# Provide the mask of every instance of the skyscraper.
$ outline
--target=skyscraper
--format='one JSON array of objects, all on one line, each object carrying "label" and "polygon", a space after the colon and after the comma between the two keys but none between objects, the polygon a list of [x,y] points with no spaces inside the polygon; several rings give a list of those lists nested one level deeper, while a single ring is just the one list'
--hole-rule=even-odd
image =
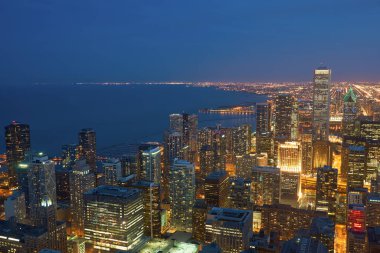
[{"label": "skyscraper", "polygon": [[232,133],[232,153],[234,157],[239,156],[246,155],[244,154],[249,154],[251,150],[251,138],[252,132],[251,125],[247,124],[246,124],[233,128]]},{"label": "skyscraper", "polygon": [[78,160],[80,155],[79,152],[80,149],[77,144],[68,144],[62,146],[62,163],[63,167],[71,167],[73,164],[74,166],[75,161]]},{"label": "skyscraper", "polygon": [[79,160],[75,162],[69,176],[70,188],[70,206],[71,222],[72,232],[76,235],[80,237],[84,237],[84,216],[85,212],[84,199],[83,194],[88,191],[95,187],[95,176],[90,170],[89,166],[85,160]]},{"label": "skyscraper", "polygon": [[208,213],[206,223],[206,243],[210,243],[215,242],[219,245],[223,252],[228,253],[239,253],[247,247],[249,242],[249,239],[252,233],[252,211],[224,208],[213,207]]},{"label": "skyscraper", "polygon": [[122,176],[122,172],[121,163],[119,159],[108,159],[106,162],[102,163],[103,171],[104,169],[105,180],[105,184],[108,185],[118,185],[118,181]]},{"label": "skyscraper", "polygon": [[205,199],[196,199],[193,208],[193,216],[192,220],[193,224],[192,232],[194,240],[199,241],[197,242],[204,243],[205,241],[206,232],[205,230],[205,226],[207,215],[208,210],[207,205],[204,200]]},{"label": "skyscraper", "polygon": [[5,139],[7,162],[8,168],[9,188],[12,189],[18,187],[18,182],[16,170],[18,163],[24,160],[26,152],[30,150],[30,130],[29,125],[19,123],[14,120],[11,124],[5,127]]},{"label": "skyscraper", "polygon": [[275,126],[274,130],[275,136],[275,140],[290,141],[292,136],[292,125],[294,122],[294,116],[293,116],[295,108],[294,103],[295,105],[295,99],[292,95],[288,94],[279,94],[275,99],[275,108],[274,112],[275,122]]},{"label": "skyscraper", "polygon": [[140,145],[137,158],[138,170],[138,179],[143,180],[150,181],[159,184],[161,183],[161,147],[158,145],[148,143]]},{"label": "skyscraper", "polygon": [[322,211],[326,212],[332,220],[335,220],[336,211],[336,207],[337,197],[336,199],[338,183],[337,185],[338,175],[338,170],[327,166],[317,169],[317,178],[316,201],[316,211]]},{"label": "skyscraper", "polygon": [[192,208],[194,204],[195,198],[195,176],[194,165],[188,161],[175,159],[170,169],[169,184],[169,190],[170,202],[172,217],[171,223],[173,227],[180,231],[186,231],[191,232],[192,228]]},{"label": "skyscraper", "polygon": [[330,107],[330,96],[331,74],[331,70],[324,67],[320,67],[314,71],[313,96],[313,140],[317,140],[328,141],[329,133]]},{"label": "skyscraper", "polygon": [[148,181],[138,181],[135,183],[133,183],[131,187],[139,189],[142,191],[144,203],[144,235],[153,238],[159,238],[161,235],[161,220],[160,197],[160,185],[156,183]]},{"label": "skyscraper", "polygon": [[365,138],[355,137],[348,137],[346,136],[343,141],[342,156],[342,171],[343,175],[347,180],[347,189],[359,188],[363,187],[366,176],[366,165],[368,150]]},{"label": "skyscraper", "polygon": [[297,200],[300,188],[300,177],[302,162],[302,152],[300,144],[297,142],[287,142],[279,144],[278,151],[278,166],[281,172],[281,193],[280,200]]},{"label": "skyscraper", "polygon": [[121,250],[126,251],[136,248],[141,244],[143,239],[144,223],[143,219],[144,215],[144,211],[143,198],[141,190],[137,189],[112,186],[101,186],[89,191],[84,194],[85,206],[85,238],[91,248],[97,251],[104,252]]},{"label": "skyscraper", "polygon": [[85,159],[89,165],[90,167],[91,172],[97,175],[96,160],[96,134],[94,130],[90,128],[85,128],[87,129],[82,129],[79,133],[78,138],[79,136],[79,150],[81,159]]},{"label": "skyscraper", "polygon": [[236,177],[231,177],[233,178],[229,178],[229,182],[228,203],[228,207],[238,209],[244,210],[248,210],[251,209],[251,179],[247,179]]},{"label": "skyscraper", "polygon": [[254,167],[252,173],[252,201],[254,205],[261,206],[265,204],[270,205],[279,203],[280,193],[280,169],[275,167]]},{"label": "skyscraper", "polygon": [[255,165],[256,161],[256,155],[252,154],[247,154],[245,155],[236,157],[236,176],[247,179],[250,179],[252,175],[252,169]]},{"label": "skyscraper", "polygon": [[271,111],[270,104],[268,103],[256,103],[256,135],[258,136],[264,133],[270,132],[270,115]]},{"label": "skyscraper", "polygon": [[343,99],[343,106],[344,104],[343,111],[343,122],[342,120],[343,128],[343,135],[346,135],[351,136],[355,135],[355,121],[358,113],[357,100],[356,94],[355,94],[353,89],[350,87],[345,95]]},{"label": "skyscraper", "polygon": [[197,193],[204,195],[204,186],[206,177],[216,169],[215,159],[215,155],[214,151],[210,145],[205,145],[201,147],[199,154],[199,174],[198,172],[196,176],[197,184]]},{"label": "skyscraper", "polygon": [[214,207],[226,207],[228,206],[228,202],[229,182],[228,175],[225,170],[220,170],[222,171],[216,171],[211,173],[206,177],[205,182],[205,201],[209,208]]}]

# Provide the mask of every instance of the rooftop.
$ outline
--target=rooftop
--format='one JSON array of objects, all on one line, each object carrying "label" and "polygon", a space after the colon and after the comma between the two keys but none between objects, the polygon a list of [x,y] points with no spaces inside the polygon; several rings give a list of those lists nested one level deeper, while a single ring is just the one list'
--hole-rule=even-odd
[{"label": "rooftop", "polygon": [[84,194],[87,195],[91,195],[106,196],[127,199],[131,197],[140,192],[140,190],[133,188],[129,188],[114,186],[107,185],[103,185],[89,191]]},{"label": "rooftop", "polygon": [[249,216],[251,212],[252,211],[245,210],[233,209],[229,208],[225,208],[213,207],[209,212],[208,214],[213,216],[214,221],[215,220],[227,221],[236,222],[244,222]]}]

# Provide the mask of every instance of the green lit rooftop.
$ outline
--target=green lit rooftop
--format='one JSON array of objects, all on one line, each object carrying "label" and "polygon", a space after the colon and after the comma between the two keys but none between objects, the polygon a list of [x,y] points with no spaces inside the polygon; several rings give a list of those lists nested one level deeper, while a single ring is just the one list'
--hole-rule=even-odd
[{"label": "green lit rooftop", "polygon": [[198,245],[189,243],[180,242],[176,241],[174,242],[171,240],[166,240],[156,239],[148,242],[140,251],[142,253],[155,253],[159,252],[166,253],[194,253],[198,252]]}]

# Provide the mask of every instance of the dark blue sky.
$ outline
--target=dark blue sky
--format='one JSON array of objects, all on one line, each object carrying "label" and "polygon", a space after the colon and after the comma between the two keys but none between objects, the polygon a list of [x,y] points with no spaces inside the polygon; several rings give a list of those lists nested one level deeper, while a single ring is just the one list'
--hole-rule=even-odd
[{"label": "dark blue sky", "polygon": [[41,82],[62,83],[88,81],[170,81],[174,80],[197,81],[303,81],[311,79],[311,70],[322,62],[333,69],[333,80],[380,80],[380,1],[376,0],[209,0],[170,0],[0,0],[0,85]]}]

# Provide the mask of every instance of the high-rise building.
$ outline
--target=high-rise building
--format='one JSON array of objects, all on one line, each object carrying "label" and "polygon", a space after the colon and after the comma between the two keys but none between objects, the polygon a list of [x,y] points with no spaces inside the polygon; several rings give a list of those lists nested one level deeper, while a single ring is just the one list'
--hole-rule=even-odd
[{"label": "high-rise building", "polygon": [[198,120],[198,116],[194,114],[190,114],[185,113],[181,114],[170,114],[169,117],[169,125],[170,131],[178,132],[182,134],[183,138],[183,146],[188,146],[191,152],[195,152],[197,147],[197,134]]},{"label": "high-rise building", "polygon": [[328,253],[328,251],[326,247],[320,241],[315,239],[308,236],[297,236],[285,242],[284,241],[282,248],[281,253],[292,253],[296,252],[309,253]]},{"label": "high-rise building", "polygon": [[252,176],[252,170],[254,167],[256,163],[256,155],[252,154],[247,154],[245,155],[236,157],[236,176],[241,178],[250,179]]},{"label": "high-rise building", "polygon": [[356,124],[357,124],[358,131],[360,134],[360,136],[364,137],[369,139],[378,140],[380,139],[380,121],[373,121],[369,119],[365,118],[361,118],[363,119],[359,119]]},{"label": "high-rise building", "polygon": [[228,205],[229,180],[229,179],[228,175],[225,170],[220,170],[222,171],[216,171],[211,173],[206,177],[205,182],[205,198],[206,204],[210,207],[208,208],[215,207],[227,207]]},{"label": "high-rise building", "polygon": [[271,132],[266,132],[268,133],[263,133],[259,135],[256,136],[256,153],[259,154],[266,153],[268,158],[268,164],[270,165],[274,163],[273,158],[274,160],[274,143],[273,136]]},{"label": "high-rise building", "polygon": [[367,227],[380,227],[380,195],[376,193],[372,193],[367,196],[366,215],[366,223]]},{"label": "high-rise building", "polygon": [[251,179],[247,179],[236,177],[233,177],[229,178],[229,184],[228,203],[228,207],[231,208],[245,210],[250,210],[251,208]]},{"label": "high-rise building", "polygon": [[192,231],[193,239],[201,243],[204,243],[206,234],[205,227],[208,209],[206,202],[202,199],[196,199],[193,208],[193,215],[192,219],[193,224]]},{"label": "high-rise building", "polygon": [[360,188],[364,186],[364,181],[366,178],[366,166],[368,150],[365,138],[355,137],[345,137],[343,141],[342,156],[342,169],[343,177],[347,179],[347,185],[348,189],[356,188]]},{"label": "high-rise building", "polygon": [[204,195],[204,185],[206,177],[216,169],[215,166],[216,166],[215,161],[215,154],[213,148],[209,145],[205,145],[201,147],[199,154],[199,173],[196,174],[197,188],[197,193]]},{"label": "high-rise building", "polygon": [[86,160],[90,167],[91,172],[97,175],[96,156],[96,134],[94,130],[90,128],[85,128],[80,131],[78,136],[79,140],[79,150],[80,158]]},{"label": "high-rise building", "polygon": [[108,185],[118,185],[118,182],[119,180],[122,176],[122,170],[121,163],[119,159],[108,159],[107,161],[102,163],[103,171],[104,169],[105,184]]},{"label": "high-rise building", "polygon": [[143,239],[144,225],[143,216],[144,218],[144,209],[143,198],[141,190],[137,189],[112,186],[101,186],[89,191],[84,194],[85,206],[85,239],[87,240],[89,247],[96,251],[103,252],[107,252],[128,251],[134,249],[140,245]]},{"label": "high-rise building", "polygon": [[247,124],[236,127],[232,129],[232,153],[234,157],[239,156],[246,155],[244,154],[249,154],[251,150],[251,138],[252,132],[251,125]]},{"label": "high-rise building", "polygon": [[148,143],[140,145],[139,150],[137,157],[138,169],[138,178],[141,180],[150,181],[159,184],[161,183],[161,176],[162,172],[161,163],[161,147],[158,145]]},{"label": "high-rise building", "polygon": [[294,123],[295,104],[295,100],[293,96],[289,94],[279,94],[275,99],[275,104],[274,115],[275,119],[274,126],[275,140],[288,141],[292,140],[292,128]]},{"label": "high-rise building", "polygon": [[83,194],[91,189],[95,188],[95,175],[91,172],[89,166],[85,160],[77,160],[73,166],[69,176],[70,190],[70,205],[71,223],[72,233],[80,237],[84,237],[84,216],[85,212],[84,199]]},{"label": "high-rise building", "polygon": [[169,186],[170,191],[169,191],[171,211],[172,216],[171,225],[175,228],[180,231],[187,231],[191,232],[192,228],[192,208],[194,204],[195,198],[195,176],[194,165],[188,161],[175,159],[172,166],[170,167]]},{"label": "high-rise building", "polygon": [[[66,167],[64,167],[61,165],[56,165],[55,172],[56,187],[57,197],[57,201],[69,201],[70,197],[70,185],[69,180],[70,168]],[[73,166],[72,164],[71,167]]]},{"label": "high-rise building", "polygon": [[280,169],[275,167],[254,167],[252,173],[252,201],[254,205],[261,206],[265,204],[267,205],[278,204],[280,195]]},{"label": "high-rise building", "polygon": [[316,140],[317,141],[313,141],[312,146],[313,144],[312,150],[313,154],[312,155],[312,173],[315,173],[317,169],[326,166],[332,166],[332,153],[331,149],[332,149],[331,145],[328,141]]},{"label": "high-rise building", "polygon": [[143,194],[144,206],[144,235],[153,238],[157,238],[161,237],[161,219],[160,196],[160,185],[156,183],[148,181],[138,181],[135,183],[133,183],[131,187],[136,188],[141,190]]},{"label": "high-rise building", "polygon": [[29,199],[30,221],[34,226],[46,229],[47,235],[48,248],[61,250],[61,251],[66,252],[66,224],[57,222],[57,207],[56,188],[55,175],[54,162],[45,155],[40,153],[34,157],[28,167],[28,191]]},{"label": "high-rise building", "polygon": [[353,89],[350,87],[345,95],[343,99],[344,106],[343,111],[343,119],[342,123],[343,127],[343,135],[349,136],[353,136],[356,134],[355,131],[355,121],[358,113],[357,100],[356,94],[355,94]]},{"label": "high-rise building", "polygon": [[380,252],[380,228],[378,227],[368,227],[367,230],[367,243],[368,243],[367,247],[368,253],[375,253]]},{"label": "high-rise building", "polygon": [[67,144],[62,146],[62,163],[63,167],[70,167],[75,164],[75,161],[79,159],[80,156],[79,151],[80,149],[77,144]]},{"label": "high-rise building", "polygon": [[18,182],[16,170],[19,163],[23,161],[25,157],[26,152],[30,150],[31,145],[30,144],[30,130],[29,125],[20,123],[13,121],[11,124],[5,127],[5,139],[7,162],[8,169],[9,187],[11,189],[18,187]]},{"label": "high-rise building", "polygon": [[183,134],[180,132],[176,132],[170,131],[172,132],[165,132],[164,137],[165,149],[165,156],[167,163],[168,164],[172,164],[175,159],[182,159],[186,156],[183,141]]},{"label": "high-rise building", "polygon": [[271,231],[277,231],[280,235],[280,240],[288,240],[295,236],[298,231],[302,229],[308,229],[312,222],[313,218],[318,217],[326,217],[326,213],[318,211],[302,209],[294,208],[289,205],[281,205],[265,205],[260,208],[262,213],[261,218],[261,222],[263,230],[267,233]]},{"label": "high-rise building", "polygon": [[302,174],[311,174],[313,171],[313,162],[312,164],[313,158],[313,151],[312,138],[312,134],[307,132],[306,133],[302,133],[300,134],[302,153]]},{"label": "high-rise building", "polygon": [[336,194],[337,196],[338,180],[338,170],[332,168],[328,166],[323,166],[325,167],[317,169],[317,177],[316,200],[316,211],[322,211],[326,212],[332,220],[335,220],[337,199]]},{"label": "high-rise building", "polygon": [[347,231],[347,242],[346,240],[347,245],[346,248],[347,252],[352,253],[360,253],[367,252],[367,245],[366,232],[356,232],[350,229],[350,230]]},{"label": "high-rise building", "polygon": [[297,142],[286,142],[278,145],[278,166],[281,172],[281,193],[280,200],[297,200],[299,195],[300,187],[300,177],[302,162],[302,152],[300,144]]},{"label": "high-rise building", "polygon": [[[46,211],[47,207],[45,202],[47,201],[49,206],[53,206],[54,214],[57,207],[56,188],[55,173],[54,162],[48,159],[48,157],[42,153],[40,153],[34,157],[32,161],[28,166],[28,184],[29,194],[30,218],[32,222],[35,226],[41,226],[45,224],[47,219],[46,215]],[[55,223],[55,216],[54,221]]]},{"label": "high-rise building", "polygon": [[329,218],[323,217],[317,217],[312,220],[312,223],[309,231],[311,237],[321,242],[327,249],[329,253],[334,253],[334,247],[335,229],[335,225],[334,221]]},{"label": "high-rise building", "polygon": [[6,199],[4,203],[5,215],[5,219],[7,220],[12,219],[12,218],[16,220],[16,222],[21,223],[25,222],[26,217],[27,213],[26,212],[26,208],[25,193],[24,193],[20,191],[14,191],[11,196],[10,196]]},{"label": "high-rise building", "polygon": [[256,103],[256,135],[258,136],[262,134],[263,133],[267,133],[271,131],[271,108],[271,104],[267,103]]},{"label": "high-rise building", "polygon": [[228,253],[239,253],[247,247],[252,233],[252,211],[225,208],[221,208],[213,207],[208,213],[206,223],[206,243],[210,243],[215,242],[221,248],[223,252]]},{"label": "high-rise building", "polygon": [[317,140],[328,141],[329,133],[330,107],[330,98],[331,74],[331,70],[324,67],[320,67],[314,71],[313,96],[313,123],[312,121],[313,129],[313,140]]}]

